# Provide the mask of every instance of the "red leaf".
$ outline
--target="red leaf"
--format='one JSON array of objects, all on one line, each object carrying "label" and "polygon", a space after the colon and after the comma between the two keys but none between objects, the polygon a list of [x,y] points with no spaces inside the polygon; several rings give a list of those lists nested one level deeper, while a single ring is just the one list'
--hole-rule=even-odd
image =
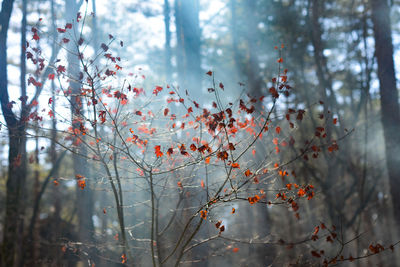
[{"label": "red leaf", "polygon": [[167,155],[170,156],[173,154],[173,148],[169,148],[167,151]]},{"label": "red leaf", "polygon": [[232,168],[240,168],[240,165],[237,163],[233,163],[232,166]]},{"label": "red leaf", "polygon": [[121,257],[121,263],[124,264],[127,262],[127,258],[126,254],[122,254]]},{"label": "red leaf", "polygon": [[166,108],[164,110],[164,116],[167,116],[169,112],[169,110],[170,109]]},{"label": "red leaf", "polygon": [[228,144],[230,150],[235,150],[235,146],[231,143]]},{"label": "red leaf", "polygon": [[60,65],[57,67],[57,72],[60,73],[67,71],[66,70],[66,68],[64,66]]},{"label": "red leaf", "polygon": [[154,147],[156,156],[158,159],[158,157],[162,157],[163,156],[163,152],[160,151],[161,147],[162,146],[158,145]]},{"label": "red leaf", "polygon": [[212,71],[208,71],[206,74],[210,76],[212,76],[213,72]]},{"label": "red leaf", "polygon": [[209,212],[205,210],[201,210],[200,213],[200,217],[205,220],[207,218],[207,214]]},{"label": "red leaf", "polygon": [[322,256],[316,251],[311,251],[312,256],[319,258]]},{"label": "red leaf", "polygon": [[50,80],[54,80],[55,76],[55,75],[56,74],[52,73],[48,75],[48,79]]},{"label": "red leaf", "polygon": [[260,200],[260,197],[257,195],[253,196],[255,197],[248,197],[248,200],[251,205],[255,204],[256,203]]},{"label": "red leaf", "polygon": [[192,151],[196,151],[197,149],[197,148],[193,143],[192,145],[191,143],[190,148]]},{"label": "red leaf", "polygon": [[319,229],[319,226],[316,226],[314,229],[313,235],[317,235],[319,231],[320,227]]},{"label": "red leaf", "polygon": [[157,87],[153,90],[153,94],[158,95],[158,93],[162,91],[164,89],[160,86],[155,86]]},{"label": "red leaf", "polygon": [[217,153],[217,158],[222,159],[220,160],[224,160],[228,159],[228,153],[225,151],[221,151]]},{"label": "red leaf", "polygon": [[38,34],[37,33],[36,31],[33,36],[33,40],[38,41],[40,38]]},{"label": "red leaf", "polygon": [[34,79],[34,77],[29,77],[28,81],[28,85],[32,84],[37,87],[41,87],[42,85],[43,84],[39,82]]},{"label": "red leaf", "polygon": [[331,152],[336,151],[340,148],[339,147],[335,141],[334,141],[331,146],[328,147],[328,151]]},{"label": "red leaf", "polygon": [[80,187],[82,191],[84,189],[86,185],[85,178],[85,177],[79,174],[75,175],[75,176],[77,180],[77,184],[79,188]]},{"label": "red leaf", "polygon": [[245,172],[245,176],[247,177],[253,174],[248,168]]},{"label": "red leaf", "polygon": [[300,188],[297,193],[298,196],[300,197],[304,196],[306,192],[305,193],[304,189]]}]

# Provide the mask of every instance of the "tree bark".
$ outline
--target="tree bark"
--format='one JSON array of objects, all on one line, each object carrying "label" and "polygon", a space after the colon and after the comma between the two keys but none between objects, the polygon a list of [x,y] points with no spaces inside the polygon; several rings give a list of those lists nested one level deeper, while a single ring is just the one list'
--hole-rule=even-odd
[{"label": "tree bark", "polygon": [[[233,60],[235,64],[235,69],[239,75],[247,78],[247,89],[251,96],[256,97],[263,95],[264,82],[260,73],[259,60],[257,54],[257,26],[258,22],[257,11],[257,1],[249,0],[240,1],[236,0],[229,0],[231,16],[230,27],[232,44]],[[258,219],[250,223],[250,230],[245,229],[248,224],[245,218],[239,218],[236,222],[239,227],[239,231],[246,234],[241,238],[246,238],[257,235],[266,236],[271,233],[272,222],[269,210],[266,205],[262,206],[260,205],[249,210],[247,215]],[[255,245],[250,247],[247,252],[252,264],[265,266],[270,265],[275,254],[275,249],[271,247]],[[265,146],[257,143],[255,163],[258,164],[264,160],[267,154]],[[263,104],[260,100],[255,105],[258,112],[263,112]],[[238,22],[245,19],[247,22],[241,31]],[[242,41],[245,45],[244,50],[238,47]],[[268,187],[264,188],[268,193]]]},{"label": "tree bark", "polygon": [[[93,216],[93,193],[90,189],[90,180],[88,176],[90,175],[90,166],[85,157],[87,151],[84,144],[79,144],[78,138],[84,139],[82,133],[77,135],[74,142],[76,145],[72,155],[74,174],[85,176],[86,186],[83,190],[77,186],[76,191],[76,195],[78,204],[77,207],[78,231],[79,240],[84,244],[84,249],[86,250],[85,245],[92,242],[93,240],[94,227],[92,218]],[[67,71],[71,78],[69,85],[71,91],[70,102],[71,104],[72,128],[80,130],[80,125],[85,123],[83,112],[83,98],[81,98],[81,86],[79,81],[80,69],[79,52],[75,42],[70,42],[69,51],[70,51],[67,56],[68,66]],[[74,0],[67,0],[66,5],[67,23],[72,23],[73,31],[77,42],[80,37],[80,33],[77,26],[76,15],[80,7],[82,0],[78,3]],[[88,253],[90,258],[92,257],[91,253]]]},{"label": "tree bark", "polygon": [[165,70],[166,80],[167,82],[171,82],[172,75],[171,54],[171,41],[170,20],[170,7],[169,0],[164,0],[164,15],[165,35]]},{"label": "tree bark", "polygon": [[177,60],[179,80],[179,84],[190,92],[191,92],[193,97],[199,99],[201,95],[201,67],[200,44],[199,9],[199,4],[198,0],[175,0],[175,18],[177,38]]},{"label": "tree bark", "polygon": [[375,42],[375,55],[377,59],[378,71],[378,76],[380,87],[381,117],[385,142],[385,147],[386,161],[395,219],[397,225],[400,224],[400,158],[399,154],[400,144],[400,116],[398,98],[398,92],[396,86],[396,82],[393,55],[393,47],[391,34],[390,11],[387,1],[381,0],[370,0],[371,9]]},{"label": "tree bark", "polygon": [[24,120],[18,120],[12,110],[12,105],[9,101],[8,89],[7,66],[7,36],[14,0],[3,0],[0,16],[0,100],[2,112],[8,128],[9,137],[8,170],[8,175],[6,187],[7,192],[3,242],[1,250],[1,262],[3,266],[12,266],[15,264],[16,240],[19,240],[20,212],[21,194],[25,180],[26,175],[25,146],[25,124]]},{"label": "tree bark", "polygon": [[[255,15],[257,12],[257,2],[253,0],[244,1],[246,13],[245,13],[248,20],[247,28],[245,35],[245,40],[247,48],[246,55],[247,60],[246,69],[246,74],[248,81],[248,89],[251,95],[256,96],[262,95],[262,89],[264,83],[260,75],[259,61],[256,53],[257,49],[256,42],[258,41],[255,39],[258,35],[254,32],[257,31],[258,24]],[[257,102],[257,108],[261,108],[263,103]]]}]

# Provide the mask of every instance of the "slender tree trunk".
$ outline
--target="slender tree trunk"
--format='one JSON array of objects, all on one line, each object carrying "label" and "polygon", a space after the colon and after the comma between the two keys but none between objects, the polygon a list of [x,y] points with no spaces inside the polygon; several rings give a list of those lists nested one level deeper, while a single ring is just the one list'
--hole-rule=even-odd
[{"label": "slender tree trunk", "polygon": [[175,0],[175,18],[177,37],[177,60],[179,80],[179,84],[190,92],[194,98],[200,99],[201,95],[201,79],[202,71],[201,73],[200,38],[199,15],[199,4],[198,0]]},{"label": "slender tree trunk", "polygon": [[171,82],[172,75],[171,54],[171,41],[170,20],[170,7],[169,0],[164,0],[164,15],[165,35],[165,70],[166,80],[167,82]]},{"label": "slender tree trunk", "polygon": [[[92,218],[93,216],[93,200],[92,193],[90,189],[89,169],[89,165],[85,157],[87,153],[86,149],[83,144],[78,145],[79,141],[78,138],[84,139],[82,133],[76,137],[75,142],[76,146],[72,156],[73,162],[74,174],[85,176],[86,186],[83,190],[77,187],[76,192],[77,201],[79,204],[77,207],[78,231],[79,239],[84,244],[83,249],[87,250],[86,244],[87,245],[93,241],[94,226]],[[72,127],[79,130],[85,122],[83,118],[83,105],[81,95],[79,79],[80,69],[80,64],[78,56],[78,51],[75,42],[69,42],[72,44],[69,47],[70,51],[67,56],[68,64],[68,73],[73,79],[71,79],[69,85],[71,89],[71,105]],[[76,15],[80,7],[76,0],[66,0],[66,6],[67,22],[73,24],[73,32],[77,34],[74,38],[78,39],[80,38],[76,20]],[[89,257],[93,257],[92,256],[89,252]]]},{"label": "slender tree trunk", "polygon": [[[20,78],[21,94],[22,96],[26,96],[26,44],[26,38],[27,18],[26,20],[27,14],[27,0],[22,0],[22,11],[21,32],[21,46],[20,65],[20,69],[21,73]],[[22,101],[22,105],[24,105],[25,107],[26,101]]]},{"label": "slender tree trunk", "polygon": [[242,64],[241,59],[241,57],[239,53],[238,44],[238,39],[237,20],[237,0],[230,0],[230,9],[231,13],[230,28],[232,39],[232,43],[233,57],[235,65],[235,69],[236,68]]},{"label": "slender tree trunk", "polygon": [[8,124],[9,130],[9,164],[7,184],[6,209],[4,229],[3,246],[2,252],[4,266],[12,266],[14,265],[16,245],[20,245],[15,241],[20,239],[19,232],[21,223],[20,219],[21,194],[25,180],[26,172],[26,164],[23,162],[25,157],[25,138],[24,126],[19,125],[17,126],[12,126],[12,129]]},{"label": "slender tree trunk", "polygon": [[[26,138],[25,133],[21,133],[23,134],[21,142],[21,167],[25,173],[23,175],[21,183],[21,187],[20,202],[19,218],[18,249],[18,255],[22,255],[25,249],[24,234],[24,224],[26,201],[26,197],[23,197],[26,195],[25,184],[27,172],[27,163],[26,142]],[[27,0],[22,0],[22,9],[21,32],[20,69],[20,76],[21,104],[21,110],[26,111],[27,109],[26,104],[27,100],[26,87],[26,40],[27,16]],[[19,119],[19,124],[25,128],[25,123],[23,118]],[[23,261],[22,257],[17,257],[16,263]],[[25,112],[21,112],[21,117],[25,117]]]},{"label": "slender tree trunk", "polygon": [[[39,141],[38,132],[39,126],[37,121],[35,124],[35,133],[36,131],[35,142],[34,163],[37,166],[34,171],[34,176],[33,193],[34,199],[37,199],[39,194],[40,188],[40,180],[39,182],[40,176],[40,172],[38,168],[36,168],[40,165],[39,158]],[[40,249],[40,237],[39,232],[40,224],[36,220],[35,226],[33,230],[33,234],[32,238],[31,243],[28,249],[32,251],[31,265],[35,265],[37,260],[39,259]]]},{"label": "slender tree trunk", "polygon": [[184,67],[185,69],[184,58],[185,54],[184,53],[184,33],[182,28],[182,24],[181,5],[181,0],[175,0],[174,5],[174,12],[176,31],[176,37],[177,41],[176,54],[177,69],[178,75],[178,83],[182,86],[184,78]]},{"label": "slender tree trunk", "polygon": [[393,55],[393,47],[391,34],[390,11],[387,1],[381,0],[370,0],[375,42],[375,55],[377,59],[378,67],[378,75],[380,86],[381,118],[385,143],[386,160],[393,206],[394,212],[394,217],[397,225],[400,225],[400,158],[399,154],[400,148],[400,118],[398,98],[398,92],[396,86],[396,82]]},{"label": "slender tree trunk", "polygon": [[[326,121],[332,121],[332,113],[329,109],[338,107],[335,95],[332,88],[332,80],[329,73],[327,62],[327,60],[323,53],[324,49],[324,43],[322,39],[323,29],[320,23],[320,18],[323,16],[325,1],[321,0],[308,0],[307,14],[310,38],[313,49],[313,54],[318,82],[319,94],[323,103],[323,111]],[[335,180],[334,177],[339,176],[342,169],[333,166],[342,166],[337,164],[337,157],[333,158],[325,150],[323,153],[327,170],[326,178],[321,181],[321,186],[326,194],[326,202],[329,207],[329,213],[334,225],[340,223],[338,219],[342,217],[341,211],[343,210],[342,202],[335,199],[329,189],[332,188],[332,184]],[[337,128],[332,127],[332,123],[327,123],[326,128],[327,136],[327,140],[331,140],[332,136],[332,132]],[[347,150],[349,148],[344,146],[343,150]],[[346,155],[350,153],[342,152]],[[330,93],[328,97],[328,92]]]},{"label": "slender tree trunk", "polygon": [[98,27],[97,16],[96,0],[93,0],[92,3],[92,7],[94,15],[93,17],[92,24],[92,36],[93,38],[92,45],[94,49],[96,55],[99,48],[100,48],[99,39]]},{"label": "slender tree trunk", "polygon": [[[336,99],[336,94],[333,89],[332,85],[333,83],[333,79],[328,67],[328,61],[324,54],[325,45],[322,37],[324,31],[319,19],[323,18],[323,14],[325,10],[325,0],[308,0],[308,25],[311,42],[313,48],[314,60],[316,67],[316,72],[320,90],[321,97],[324,102],[324,113],[326,120],[332,119],[332,111],[334,111],[338,117],[339,121],[343,121],[339,111],[339,105]],[[333,127],[329,122],[327,125],[327,140],[329,140],[333,131],[334,131],[339,135],[338,128],[343,132],[342,126],[338,127]]]},{"label": "slender tree trunk", "polygon": [[[248,60],[246,66],[246,74],[248,81],[248,89],[251,94],[255,96],[263,94],[261,91],[263,87],[263,81],[260,75],[260,71],[259,62],[256,52],[257,51],[256,40],[257,34],[254,32],[257,31],[258,24],[255,15],[257,11],[257,6],[256,8],[257,1],[251,0],[244,1],[246,12],[246,16],[248,19],[248,28],[244,36],[247,47],[246,56]],[[259,109],[262,105],[260,102],[258,106]]]},{"label": "slender tree trunk", "polygon": [[[238,72],[246,77],[248,90],[252,96],[261,96],[264,83],[260,74],[259,61],[257,55],[256,36],[255,31],[257,31],[257,22],[255,14],[257,12],[256,1],[250,0],[239,1],[237,0],[230,0],[230,8],[231,14],[230,27],[232,39],[232,44],[233,58]],[[246,18],[247,24],[246,22],[245,32],[239,32],[237,22],[239,15]],[[243,40],[246,45],[246,50],[239,50],[239,36],[242,36]],[[257,109],[262,110],[262,103],[257,102]],[[239,10],[243,10],[240,15]]]},{"label": "slender tree trunk", "polygon": [[[251,96],[261,96],[264,83],[260,74],[259,61],[257,55],[256,37],[257,25],[257,16],[254,15],[257,13],[257,1],[249,0],[240,1],[236,0],[230,0],[230,9],[231,13],[230,28],[232,39],[233,60],[235,64],[235,68],[239,75],[247,78],[247,88]],[[237,223],[241,229],[240,230],[243,234],[243,238],[249,238],[258,235],[264,237],[271,233],[271,219],[267,205],[258,205],[247,211],[250,216],[258,219],[250,224],[251,231],[246,228],[248,224],[245,218],[239,218]],[[254,245],[248,248],[248,252],[251,260],[251,264],[267,266],[272,262],[271,258],[275,257],[274,248],[258,245]],[[263,145],[258,145],[256,151],[256,156],[255,160],[258,164],[266,157],[267,151]],[[238,28],[237,20],[246,19],[245,32],[241,32]],[[255,105],[258,112],[263,111],[263,104],[259,100]],[[239,49],[239,43],[241,39],[245,45],[246,49]]]},{"label": "slender tree trunk", "polygon": [[26,174],[25,127],[25,121],[18,121],[12,110],[12,105],[9,101],[8,89],[7,66],[7,34],[14,1],[12,0],[3,0],[0,16],[0,100],[2,112],[8,128],[9,138],[9,150],[8,157],[9,161],[8,172],[8,177],[6,185],[7,192],[3,242],[1,252],[2,266],[14,266],[16,249],[16,242],[19,238],[21,201],[21,194],[23,190]]},{"label": "slender tree trunk", "polygon": [[[54,115],[52,118],[52,125],[50,145],[50,155],[52,166],[52,168],[55,168],[57,157],[56,145],[57,141],[57,117],[56,119],[57,114],[55,113],[56,105],[55,83],[54,80],[51,80],[51,88],[52,100],[51,107],[53,111]],[[59,237],[59,232],[57,227],[61,221],[60,212],[61,214],[61,210],[60,191],[58,186],[54,186],[52,190],[53,197],[54,201],[54,207],[53,220],[55,223],[53,231],[54,241]],[[56,32],[55,15],[56,17],[55,10],[55,4],[53,0],[51,2],[52,25],[53,37],[55,41],[57,34]],[[53,47],[53,51],[57,50],[56,49],[56,43],[54,40]],[[58,257],[56,257],[57,263],[58,261]],[[54,175],[57,176],[57,171]]]},{"label": "slender tree trunk", "polygon": [[[249,0],[243,1],[245,13],[244,13],[248,20],[247,29],[244,35],[244,40],[246,44],[245,60],[241,59],[245,67],[244,71],[247,78],[247,85],[250,95],[258,98],[259,96],[263,95],[262,90],[264,86],[264,83],[260,74],[259,60],[257,56],[257,47],[256,43],[257,33],[256,35],[258,23],[256,18],[257,10],[257,1]],[[253,215],[249,215],[255,218],[259,217],[259,218],[253,229],[249,234],[255,236],[258,234],[265,236],[271,233],[272,221],[267,205],[260,205],[249,210]],[[275,256],[275,249],[270,246],[255,246],[255,249],[250,249],[249,254],[256,264],[266,266],[271,264]],[[256,161],[258,163],[265,159],[267,152],[264,146],[262,145],[257,147],[256,152]],[[257,110],[260,112],[264,111],[262,102],[258,101],[255,104]],[[270,195],[266,194],[270,199]],[[262,213],[262,217],[258,215]]]},{"label": "slender tree trunk", "polygon": [[[61,216],[61,212],[62,208],[61,201],[62,193],[59,186],[52,186],[51,191],[53,202],[54,211],[52,215],[52,219],[50,221],[54,224],[51,227],[52,238],[51,240],[53,244],[57,244],[62,236],[60,231],[59,226],[62,221]],[[55,85],[54,80],[51,81],[52,99],[52,109],[54,113],[52,120],[52,124],[50,146],[50,150],[49,155],[51,159],[52,169],[58,169],[57,164],[57,160],[59,156],[56,150],[57,134],[57,121],[56,116],[58,115],[54,112],[56,108],[55,89]],[[56,266],[61,265],[62,255],[61,250],[58,245],[53,251],[54,254],[51,257]],[[58,177],[58,171],[54,171],[54,177]]]}]

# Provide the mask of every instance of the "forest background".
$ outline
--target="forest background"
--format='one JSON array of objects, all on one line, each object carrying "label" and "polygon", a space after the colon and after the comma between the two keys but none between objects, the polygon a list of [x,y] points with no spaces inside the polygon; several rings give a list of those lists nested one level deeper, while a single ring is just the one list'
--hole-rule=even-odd
[{"label": "forest background", "polygon": [[399,266],[400,184],[400,114],[398,98],[400,58],[400,2],[396,0],[214,0],[83,1],[69,0],[2,0],[0,16],[0,206],[1,266],[324,266],[341,264],[351,266]]}]

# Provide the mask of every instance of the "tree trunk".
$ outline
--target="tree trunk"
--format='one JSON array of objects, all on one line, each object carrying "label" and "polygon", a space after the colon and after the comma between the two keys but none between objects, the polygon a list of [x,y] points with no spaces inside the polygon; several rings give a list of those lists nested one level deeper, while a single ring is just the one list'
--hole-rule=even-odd
[{"label": "tree trunk", "polygon": [[171,82],[172,75],[171,54],[171,41],[170,20],[170,7],[169,0],[164,0],[164,15],[165,35],[165,70],[166,80],[167,82]]},{"label": "tree trunk", "polygon": [[8,155],[9,159],[8,176],[6,188],[7,188],[6,205],[6,210],[4,228],[3,246],[2,248],[3,266],[14,266],[16,247],[17,243],[16,240],[20,240],[19,232],[20,220],[21,195],[25,181],[26,173],[26,164],[24,159],[25,149],[25,130],[24,132],[25,125],[18,125],[12,126],[8,125],[9,129],[9,151]]},{"label": "tree trunk", "polygon": [[375,42],[375,55],[377,59],[378,67],[378,75],[380,86],[381,110],[381,118],[385,143],[386,160],[395,219],[398,226],[400,223],[400,159],[399,155],[400,143],[400,117],[394,65],[393,54],[393,47],[391,34],[390,11],[387,1],[381,0],[370,0],[371,9]]},{"label": "tree trunk", "polygon": [[[263,91],[264,83],[260,74],[259,61],[257,54],[256,34],[258,21],[255,15],[257,12],[257,1],[249,0],[242,1],[234,0],[230,0],[230,9],[231,13],[230,28],[232,39],[232,44],[233,60],[235,64],[235,70],[242,76],[246,77],[247,81],[247,89],[251,96],[257,97],[263,95]],[[245,217],[237,219],[236,225],[239,225],[240,232],[245,233],[240,237],[247,239],[258,235],[264,237],[271,233],[271,229],[272,223],[270,213],[266,205],[258,205],[247,211],[247,216],[258,218],[249,224]],[[251,260],[250,264],[260,265],[265,266],[270,265],[275,255],[275,249],[269,246],[254,245],[248,248],[247,252]],[[261,141],[257,142],[255,163],[258,164],[265,159],[267,152],[264,145],[261,145]],[[245,24],[244,31],[240,31],[237,20],[246,19],[247,23]],[[263,112],[263,102],[257,101],[255,105],[258,112]],[[245,45],[245,49],[239,49],[239,43],[241,39]],[[268,188],[264,187],[265,191],[268,192]],[[246,230],[249,225],[251,230]],[[267,198],[271,197],[267,193]]]},{"label": "tree trunk", "polygon": [[[24,248],[31,250],[31,260],[30,264],[35,265],[40,256],[40,235],[39,233],[40,225],[36,217],[35,227],[33,228],[32,239],[33,240],[29,240],[30,244],[26,247]],[[40,191],[40,173],[39,168],[35,168],[34,173],[34,177],[33,190],[32,194],[34,197],[34,199],[37,199]],[[36,166],[40,166],[39,155],[39,138],[38,136],[39,126],[38,122],[35,122],[35,143],[34,160],[34,164],[36,164]]]},{"label": "tree trunk", "polygon": [[15,262],[16,244],[16,240],[20,239],[19,235],[20,223],[21,194],[24,185],[26,174],[25,132],[25,121],[18,121],[12,110],[12,105],[9,101],[8,89],[7,66],[7,35],[10,18],[12,11],[14,0],[3,0],[0,16],[0,100],[2,112],[8,128],[9,137],[8,170],[8,177],[6,187],[7,192],[3,242],[1,252],[2,266],[14,266]]},{"label": "tree trunk", "polygon": [[190,92],[195,99],[200,99],[201,95],[201,74],[202,76],[201,67],[200,44],[199,10],[199,4],[198,0],[175,0],[175,18],[177,38],[177,60],[179,80],[179,85]]},{"label": "tree trunk", "polygon": [[[85,157],[87,153],[85,146],[82,144],[75,143],[76,145],[72,156],[73,162],[74,174],[85,176],[86,186],[83,190],[77,186],[76,193],[77,201],[80,205],[77,205],[78,232],[79,238],[83,245],[82,249],[87,250],[85,246],[93,241],[94,226],[92,218],[93,216],[93,200],[92,193],[90,189],[89,175],[90,175],[88,163]],[[70,81],[69,85],[71,89],[71,105],[72,125],[73,129],[80,129],[81,124],[85,124],[85,120],[83,117],[83,98],[81,98],[81,86],[79,82],[80,66],[78,55],[78,49],[76,46],[75,42],[70,42],[69,51],[72,51],[67,54],[68,66],[68,73],[72,78]],[[65,5],[68,23],[73,23],[73,32],[77,34],[74,38],[78,39],[80,38],[76,20],[75,20],[79,7],[75,0],[67,0]],[[82,133],[77,135],[75,142],[79,138],[83,139]],[[92,257],[91,252],[88,257]]]},{"label": "tree trunk", "polygon": [[[262,89],[264,83],[260,75],[259,61],[256,53],[257,53],[256,39],[257,35],[254,31],[257,31],[258,24],[255,15],[257,11],[256,2],[257,1],[251,0],[244,1],[246,13],[245,13],[248,20],[247,29],[244,38],[245,36],[246,47],[247,45],[246,57],[248,60],[246,66],[246,74],[248,81],[248,89],[251,95],[256,96],[262,95]],[[262,103],[258,102],[257,107],[261,109]]]},{"label": "tree trunk", "polygon": [[[21,117],[19,121],[20,125],[26,128],[24,121],[24,117],[26,117],[27,108],[26,104],[27,100],[26,87],[26,41],[27,19],[27,0],[22,0],[22,9],[21,32],[21,36],[20,73],[20,77],[21,105]],[[23,255],[26,247],[26,242],[24,242],[24,224],[26,201],[26,197],[25,183],[27,172],[27,164],[26,141],[26,137],[24,132],[21,132],[22,137],[21,144],[21,167],[25,173],[23,175],[21,183],[21,189],[20,198],[21,198],[19,214],[19,218],[18,233],[18,250],[16,253],[19,255]],[[18,257],[16,262],[17,264],[23,262],[22,256]]]},{"label": "tree trunk", "polygon": [[232,44],[233,58],[235,66],[236,69],[237,67],[242,65],[242,61],[241,63],[242,58],[239,53],[238,44],[238,40],[237,19],[237,0],[230,0],[230,9],[231,13],[230,28],[232,38]]}]

